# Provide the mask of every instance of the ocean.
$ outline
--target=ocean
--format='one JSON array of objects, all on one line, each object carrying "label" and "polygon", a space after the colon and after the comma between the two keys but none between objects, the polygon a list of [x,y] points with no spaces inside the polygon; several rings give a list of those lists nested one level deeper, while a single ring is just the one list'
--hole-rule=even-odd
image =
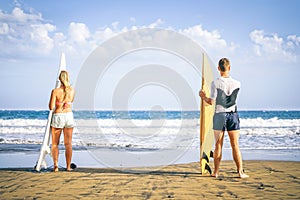
[{"label": "ocean", "polygon": [[[102,152],[121,152],[129,154],[138,154],[140,159],[143,154],[151,155],[151,153],[155,155],[159,152],[177,151],[181,152],[176,157],[182,156],[182,152],[198,152],[199,150],[199,111],[74,111],[74,116],[76,123],[76,128],[74,129],[73,144],[74,152],[79,151],[85,151],[96,152],[96,160]],[[300,111],[239,111],[241,127],[239,144],[242,153],[246,155],[246,159],[281,160],[280,156],[285,158],[285,160],[300,161]],[[48,114],[48,111],[16,110],[2,110],[0,113],[0,155],[4,155],[17,153],[34,154],[38,155],[43,138]],[[228,136],[226,134],[223,149],[230,153],[230,145]],[[189,161],[196,161],[200,157],[195,153],[190,155]],[[63,151],[63,137],[61,137],[61,148]],[[263,151],[265,155],[260,155]]]}]

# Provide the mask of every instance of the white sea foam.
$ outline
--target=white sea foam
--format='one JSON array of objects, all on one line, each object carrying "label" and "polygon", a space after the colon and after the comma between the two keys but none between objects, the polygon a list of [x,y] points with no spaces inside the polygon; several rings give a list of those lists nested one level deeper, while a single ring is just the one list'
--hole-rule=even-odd
[{"label": "white sea foam", "polygon": [[[74,131],[74,145],[80,145],[84,144],[89,146],[108,147],[121,147],[158,149],[161,148],[199,148],[199,119],[186,119],[182,120],[177,119],[157,120],[129,120],[101,119],[97,120],[87,119],[80,119],[75,121],[77,125]],[[241,119],[241,144],[242,148],[288,148],[286,149],[300,148],[300,119],[282,119],[274,118],[268,119],[256,118],[254,119]],[[6,120],[0,119],[0,143],[13,144],[40,144],[44,135],[46,120],[30,119],[14,119]],[[228,137],[225,140],[225,147],[229,146]]]},{"label": "white sea foam", "polygon": [[245,128],[271,128],[290,127],[300,127],[300,119],[279,119],[276,117],[269,119],[256,118],[252,119],[241,119],[241,126]]},{"label": "white sea foam", "polygon": [[[160,120],[123,120],[105,119],[95,120],[87,119],[89,120],[78,119],[76,123],[80,131],[92,133],[95,130],[99,128],[101,129],[103,133],[110,134],[119,133],[125,130],[137,130],[137,129],[154,131],[159,130],[166,131],[166,129],[175,130],[181,128],[183,129],[196,128],[199,126],[199,119],[190,119],[180,120],[176,119]],[[299,135],[300,127],[300,119],[279,119],[275,118],[269,119],[256,118],[254,119],[240,119],[241,123],[242,133],[258,135],[267,133],[285,135],[293,135],[297,132]],[[39,134],[45,131],[46,120],[26,119],[18,119],[6,120],[0,119],[0,134]],[[143,134],[142,130],[140,134]]]}]

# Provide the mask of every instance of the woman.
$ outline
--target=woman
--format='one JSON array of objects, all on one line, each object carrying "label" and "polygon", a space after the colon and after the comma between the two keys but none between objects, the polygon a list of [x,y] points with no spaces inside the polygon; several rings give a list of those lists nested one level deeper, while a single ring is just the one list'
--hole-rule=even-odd
[{"label": "woman", "polygon": [[69,76],[67,71],[61,71],[59,78],[61,85],[59,88],[53,89],[51,95],[49,105],[49,109],[54,111],[51,123],[52,139],[52,154],[54,165],[54,172],[58,172],[58,160],[59,152],[58,147],[62,130],[64,133],[65,156],[66,158],[66,167],[67,171],[71,171],[72,147],[72,136],[74,124],[74,120],[71,105],[74,99],[75,93],[74,89],[70,86],[69,81]]}]

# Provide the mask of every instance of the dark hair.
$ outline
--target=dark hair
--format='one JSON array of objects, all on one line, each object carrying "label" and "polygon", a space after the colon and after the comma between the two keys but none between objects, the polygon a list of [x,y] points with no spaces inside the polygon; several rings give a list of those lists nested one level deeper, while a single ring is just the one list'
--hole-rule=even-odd
[{"label": "dark hair", "polygon": [[228,70],[230,65],[230,62],[228,58],[223,58],[219,60],[219,64],[218,64],[221,71],[224,72]]}]

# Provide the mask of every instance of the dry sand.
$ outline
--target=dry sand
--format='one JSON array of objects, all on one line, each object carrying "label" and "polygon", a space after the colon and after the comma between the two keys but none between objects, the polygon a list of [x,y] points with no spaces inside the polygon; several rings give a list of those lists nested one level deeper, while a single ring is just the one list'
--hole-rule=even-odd
[{"label": "dry sand", "polygon": [[29,169],[0,169],[0,199],[223,199],[300,199],[300,162],[255,161],[244,161],[245,171],[251,177],[246,179],[238,179],[235,167],[233,161],[222,161],[220,177],[218,179],[208,176],[202,176],[199,172],[199,163],[181,164],[168,166],[151,171],[153,168],[128,169],[119,171],[114,169],[101,169],[79,168],[71,172],[62,171],[55,173],[49,171],[37,173]]}]

